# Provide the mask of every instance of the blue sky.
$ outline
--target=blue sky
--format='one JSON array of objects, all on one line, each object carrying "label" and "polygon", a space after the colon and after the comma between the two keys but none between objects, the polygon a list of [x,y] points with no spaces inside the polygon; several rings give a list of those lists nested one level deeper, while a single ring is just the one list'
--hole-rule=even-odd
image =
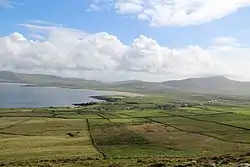
[{"label": "blue sky", "polygon": [[205,45],[212,41],[213,38],[224,36],[232,36],[238,38],[238,39],[247,43],[249,38],[250,30],[250,22],[247,20],[250,15],[250,8],[242,8],[236,12],[218,20],[211,21],[211,22],[196,26],[179,27],[175,26],[165,27],[150,27],[146,21],[138,21],[137,19],[133,19],[129,16],[118,14],[114,11],[110,10],[106,10],[95,12],[88,12],[86,10],[93,1],[89,0],[63,0],[65,1],[57,0],[50,1],[46,0],[38,0],[34,1],[28,0],[15,0],[13,3],[14,8],[11,9],[7,8],[2,8],[0,11],[0,21],[1,19],[0,35],[8,35],[13,32],[17,32],[26,33],[25,29],[18,25],[31,20],[42,20],[61,24],[65,27],[79,29],[91,33],[103,32],[104,31],[116,36],[125,43],[129,44],[137,37],[140,35],[145,35],[156,40],[161,44],[175,47],[182,46],[189,44],[194,44]]},{"label": "blue sky", "polygon": [[[217,60],[224,52],[226,45],[232,50],[229,54],[237,55],[236,51],[240,53],[244,51],[244,59],[248,53],[245,52],[250,45],[250,24],[249,20],[250,12],[250,0],[235,0],[218,2],[214,0],[209,1],[201,0],[169,0],[171,3],[155,0],[82,0],[55,0],[51,1],[47,0],[0,0],[0,18],[1,22],[0,31],[0,37],[8,37],[15,32],[19,32],[18,39],[20,35],[27,40],[40,40],[31,38],[37,35],[41,35],[41,33],[36,34],[37,30],[49,32],[46,28],[41,27],[56,27],[60,32],[70,36],[68,30],[78,30],[89,34],[96,37],[100,32],[104,32],[111,36],[116,37],[118,41],[114,42],[122,48],[135,48],[129,52],[125,49],[118,61],[109,60],[116,65],[113,69],[107,69],[104,62],[102,72],[105,74],[115,69],[122,69],[122,74],[127,76],[145,79],[151,78],[155,79],[164,76],[174,78],[178,78],[209,74],[222,74],[229,69],[222,69]],[[83,76],[94,76],[95,71],[87,70],[73,70],[72,75]],[[196,53],[199,57],[192,58],[194,61],[201,60],[200,64],[186,60],[188,57],[179,56],[179,52],[187,52],[191,54]],[[183,69],[176,69],[180,64],[169,63],[173,59],[179,63],[184,63],[180,66],[190,66],[190,73],[180,74]],[[52,31],[43,40],[50,42],[53,46],[59,50],[58,44],[50,40],[55,38],[55,30]],[[66,70],[56,71],[58,64],[55,64],[55,69],[44,68],[51,72],[53,71],[61,75],[71,75],[71,72]],[[209,68],[202,73],[196,73],[192,66],[197,66],[197,69],[202,68],[208,64]],[[17,70],[24,70],[5,63],[2,68]],[[73,56],[71,68],[82,66],[74,62],[76,56]],[[152,53],[154,51],[159,57],[149,57],[148,53]],[[200,54],[211,55],[205,63],[204,56],[200,56]],[[145,64],[136,64],[135,58],[147,63]],[[41,26],[38,28],[27,28],[27,24],[37,26]],[[93,54],[103,55],[99,51],[93,50]],[[219,41],[223,43],[215,44],[216,39],[224,39]],[[170,57],[171,54],[181,58],[177,61],[175,57]],[[109,53],[114,50],[110,48],[104,51]],[[104,34],[101,35],[100,39],[105,41]],[[81,69],[88,69],[88,66],[84,65]],[[234,60],[230,56],[229,64]],[[62,27],[67,29],[67,33],[63,31]],[[145,51],[145,49],[151,48],[152,45],[152,50]],[[120,61],[124,61],[129,64],[120,63]],[[38,55],[38,51],[31,51]],[[142,43],[145,48],[140,48]],[[97,44],[91,47],[97,48]],[[242,78],[248,78],[245,74]],[[228,75],[238,75],[229,73]],[[23,46],[17,46],[22,49]],[[137,51],[139,45],[140,51]],[[191,51],[185,51],[191,48]],[[120,46],[119,41],[123,44]],[[61,40],[57,37],[57,41]],[[143,55],[144,52],[148,54]],[[63,55],[67,53],[60,53]]]}]

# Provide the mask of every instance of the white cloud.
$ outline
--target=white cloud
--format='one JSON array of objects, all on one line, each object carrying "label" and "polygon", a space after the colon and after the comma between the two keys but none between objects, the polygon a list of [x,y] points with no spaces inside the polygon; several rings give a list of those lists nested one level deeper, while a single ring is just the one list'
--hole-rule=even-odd
[{"label": "white cloud", "polygon": [[230,37],[221,37],[214,39],[213,43],[219,46],[226,46],[224,45],[228,46],[232,46],[236,47],[239,46],[237,47],[241,46],[241,45],[237,39]]},{"label": "white cloud", "polygon": [[87,11],[99,11],[103,9],[111,9],[109,8],[114,7],[115,3],[114,2],[116,1],[112,0],[91,0],[93,1],[86,10]]},{"label": "white cloud", "polygon": [[188,0],[99,0],[93,2],[92,5],[99,6],[100,8],[106,6],[110,9],[111,8],[115,9],[118,13],[135,15],[138,19],[148,21],[150,25],[158,27],[173,26],[178,26],[197,25],[201,24],[215,20],[220,19],[230,14],[235,12],[241,8],[245,7],[250,6],[250,0]]},{"label": "white cloud", "polygon": [[42,26],[51,26],[62,27],[62,24],[60,24],[48,21],[38,20],[31,20],[27,22],[30,24],[34,24]]},{"label": "white cloud", "polygon": [[141,12],[143,10],[142,1],[138,0],[137,1],[131,0],[129,1],[119,1],[115,4],[115,8],[121,13],[125,13],[124,14],[128,13],[132,13],[132,14]]},{"label": "white cloud", "polygon": [[211,48],[209,49],[224,51],[222,52],[226,51],[230,51],[231,49],[244,47],[237,39],[230,37],[221,37],[214,39],[213,43],[214,42],[213,48]]},{"label": "white cloud", "polygon": [[19,33],[14,33],[8,36],[0,37],[0,69],[34,73],[46,73],[78,77],[84,77],[90,79],[115,80],[138,79],[150,80],[156,81],[210,75],[223,75],[250,80],[250,76],[248,72],[250,69],[250,48],[240,45],[236,39],[225,37],[216,39],[211,46],[204,48],[196,45],[192,45],[181,48],[172,48],[160,45],[154,40],[145,36],[141,36],[135,39],[132,44],[128,45],[123,44],[117,37],[104,32],[94,34],[90,34],[78,30],[52,26],[42,26],[31,24],[24,24],[22,25],[30,29],[32,35],[38,34],[39,38],[43,37],[43,40],[37,39],[28,39]]},{"label": "white cloud", "polygon": [[217,44],[233,44],[238,43],[237,39],[230,37],[221,37],[214,39],[214,42]]}]

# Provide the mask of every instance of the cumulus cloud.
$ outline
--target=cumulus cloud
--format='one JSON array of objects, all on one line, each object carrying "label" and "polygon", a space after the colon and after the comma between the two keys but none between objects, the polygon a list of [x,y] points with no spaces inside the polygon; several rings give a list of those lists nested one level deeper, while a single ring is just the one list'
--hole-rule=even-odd
[{"label": "cumulus cloud", "polygon": [[108,6],[109,9],[115,9],[118,13],[125,14],[135,15],[138,19],[148,21],[151,26],[161,27],[170,26],[179,26],[196,25],[201,24],[215,20],[220,19],[244,7],[250,6],[250,0],[196,0],[99,0],[95,1],[90,5],[98,6],[99,8]]},{"label": "cumulus cloud", "polygon": [[22,24],[29,29],[32,35],[37,35],[37,38],[28,38],[17,32],[8,36],[0,37],[0,70],[9,70],[21,72],[38,73],[47,73],[65,76],[84,77],[88,79],[115,80],[138,79],[157,81],[161,81],[171,79],[186,78],[191,77],[213,75],[223,75],[250,80],[250,76],[248,72],[250,69],[250,48],[243,46],[235,39],[227,37],[223,37],[216,39],[211,46],[204,48],[196,45],[192,45],[181,48],[172,48],[158,44],[157,41],[145,36],[139,36],[129,45],[122,43],[116,36],[103,32],[92,34],[77,30],[53,26],[45,26],[30,24]]},{"label": "cumulus cloud", "polygon": [[161,73],[166,74],[170,74],[172,73],[178,75],[185,75],[183,74],[190,75],[195,75],[201,73],[205,73],[212,68],[212,62],[209,53],[198,46],[188,46],[182,49],[173,49],[166,47],[161,46],[155,41],[149,38],[144,36],[140,36],[139,38],[135,39],[129,51],[125,53],[122,60],[120,64],[120,68],[123,69],[135,71],[139,71],[157,74]]}]

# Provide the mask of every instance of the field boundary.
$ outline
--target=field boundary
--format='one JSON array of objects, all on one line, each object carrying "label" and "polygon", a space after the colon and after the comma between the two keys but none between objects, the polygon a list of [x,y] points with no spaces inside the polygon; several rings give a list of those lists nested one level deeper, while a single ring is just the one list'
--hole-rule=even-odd
[{"label": "field boundary", "polygon": [[99,113],[96,114],[103,119],[105,119],[109,121],[111,124],[111,122],[110,118],[107,117]]},{"label": "field boundary", "polygon": [[102,155],[104,159],[107,159],[108,157],[106,153],[98,147],[96,143],[92,134],[90,125],[89,120],[90,119],[86,119],[87,130],[89,133],[89,134],[92,144],[98,152]]},{"label": "field boundary", "polygon": [[28,121],[32,120],[34,118],[29,118],[27,119],[14,124],[12,124],[8,126],[1,128],[0,127],[0,131],[3,130],[5,130],[16,126]]},{"label": "field boundary", "polygon": [[[120,118],[124,118],[116,114],[112,113],[107,113],[110,115],[116,117],[120,119]],[[111,117],[111,119],[112,119],[112,118]]]},{"label": "field boundary", "polygon": [[[250,115],[241,114],[236,112],[231,112],[233,111],[229,112],[236,115],[239,115],[247,117],[249,119],[250,119]],[[221,110],[210,109],[208,110],[212,111],[223,112]]]},{"label": "field boundary", "polygon": [[202,135],[208,137],[210,137],[221,141],[233,143],[242,144],[250,144],[250,142],[242,142],[227,140],[222,138],[207,134],[199,132],[188,131],[177,127],[173,125],[165,123],[155,120],[151,118],[147,118],[149,121],[164,125],[164,126],[168,126],[183,132],[194,134]]},{"label": "field boundary", "polygon": [[28,137],[35,136],[39,136],[41,135],[36,135],[22,134],[13,133],[5,132],[1,132],[0,130],[0,134],[6,135],[17,136],[30,136]]},{"label": "field boundary", "polygon": [[250,128],[248,128],[237,126],[224,123],[213,121],[201,119],[189,117],[189,116],[178,115],[172,114],[170,112],[170,115],[177,117],[188,119],[201,122],[205,122],[217,124],[230,127],[239,129],[243,130],[250,131]]}]

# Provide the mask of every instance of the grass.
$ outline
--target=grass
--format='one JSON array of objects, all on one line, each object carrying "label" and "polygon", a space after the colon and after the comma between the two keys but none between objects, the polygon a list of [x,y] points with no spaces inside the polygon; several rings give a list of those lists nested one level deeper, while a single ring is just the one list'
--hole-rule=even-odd
[{"label": "grass", "polygon": [[250,110],[249,106],[238,105],[222,105],[202,107],[197,106],[193,107],[162,109],[158,109],[156,105],[163,105],[171,103],[171,96],[149,96],[147,97],[125,97],[119,98],[117,102],[110,103],[106,102],[82,108],[52,108],[30,109],[0,109],[0,166],[66,166],[70,167],[81,166],[149,166],[153,164],[163,163],[170,166],[174,165],[197,162],[193,164],[197,166],[202,166],[201,164],[211,163],[215,161],[214,154],[223,156],[217,158],[216,163],[220,163],[230,156],[228,163],[219,166],[224,166],[235,165],[244,161],[250,162],[249,154],[245,154],[250,148],[250,131],[249,114]]},{"label": "grass", "polygon": [[1,119],[0,124],[0,128],[1,130],[10,126],[13,125],[17,124],[26,120],[27,120],[27,118],[23,118],[13,117],[7,117],[3,119]]},{"label": "grass", "polygon": [[[7,160],[7,161],[19,159],[26,159],[39,157],[46,158],[51,158],[59,156],[71,156],[76,155],[81,156],[98,155],[98,153],[93,147],[86,129],[86,123],[84,119],[74,120],[69,119],[47,118],[35,118],[9,128],[1,130],[0,134],[3,133],[8,134],[12,137],[0,137],[0,160]],[[67,133],[78,134],[74,138],[70,137]],[[2,118],[1,120],[6,118]]]},{"label": "grass", "polygon": [[15,138],[3,139],[1,140],[0,149],[0,160],[10,161],[11,160],[21,160],[33,158],[53,158],[57,157],[78,156],[94,156],[99,154],[94,148],[91,143],[88,136],[84,132],[85,136],[79,137],[75,139],[71,139],[67,137],[63,137],[45,136],[41,138],[37,136],[27,137],[23,136]]},{"label": "grass", "polygon": [[116,112],[116,114],[121,115],[119,116],[132,117],[145,117],[160,116],[171,116],[169,115],[168,114],[163,112],[162,110],[152,109],[148,109],[142,110],[138,109],[136,110],[130,110],[126,111],[126,109],[124,112],[124,110]]},{"label": "grass", "polygon": [[230,125],[232,125],[246,128],[250,128],[250,124],[249,119],[245,120],[233,120],[222,122]]},{"label": "grass", "polygon": [[236,128],[228,126],[215,123],[200,121],[179,117],[175,117],[177,118],[156,118],[152,119],[155,120],[164,123],[162,124],[167,124],[171,126],[181,130],[185,132],[200,134],[204,136],[210,136],[210,138],[218,139],[227,142],[245,142],[249,143],[250,135],[249,131]]}]

